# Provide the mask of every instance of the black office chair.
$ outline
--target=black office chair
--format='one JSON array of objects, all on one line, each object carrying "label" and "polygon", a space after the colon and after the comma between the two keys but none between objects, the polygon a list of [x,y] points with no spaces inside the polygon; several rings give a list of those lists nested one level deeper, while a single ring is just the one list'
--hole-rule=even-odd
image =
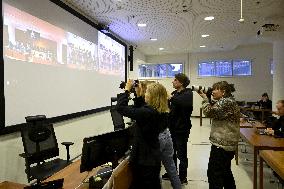
[{"label": "black office chair", "polygon": [[237,101],[235,102],[239,105],[237,106],[245,106],[246,102],[245,104],[245,101]]},{"label": "black office chair", "polygon": [[[25,164],[26,168],[25,171],[27,175],[28,183],[36,179],[38,184],[42,180],[43,180],[62,169],[70,164],[69,146],[73,144],[72,142],[67,142],[61,143],[66,146],[67,152],[67,160],[63,160],[55,157],[59,156],[59,150],[57,140],[54,131],[53,125],[49,123],[46,123],[46,118],[43,114],[38,116],[30,116],[26,117],[26,121],[28,125],[26,128],[21,129],[21,135],[24,148],[24,153],[19,155],[25,159]],[[56,159],[48,160],[52,158]]]},{"label": "black office chair", "polygon": [[112,117],[112,121],[114,126],[114,130],[124,129],[125,128],[125,124],[123,116],[118,112],[117,111],[116,109],[110,109],[111,117]]},{"label": "black office chair", "polygon": [[252,106],[257,104],[257,102],[246,102],[246,104],[248,107],[252,107]]}]

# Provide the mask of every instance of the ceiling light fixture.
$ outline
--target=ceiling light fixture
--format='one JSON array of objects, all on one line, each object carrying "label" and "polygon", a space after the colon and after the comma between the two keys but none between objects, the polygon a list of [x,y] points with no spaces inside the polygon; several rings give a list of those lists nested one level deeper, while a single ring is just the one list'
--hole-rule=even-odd
[{"label": "ceiling light fixture", "polygon": [[242,9],[243,5],[242,4],[242,0],[241,1],[241,10],[240,15],[241,13],[241,19],[240,17],[239,22],[242,22],[240,23],[244,22],[243,14],[242,13]]},{"label": "ceiling light fixture", "polygon": [[206,37],[209,37],[211,35],[206,34],[204,34],[202,35],[200,36],[204,38]]},{"label": "ceiling light fixture", "polygon": [[136,25],[139,27],[146,27],[146,24],[144,23],[140,23]]},{"label": "ceiling light fixture", "polygon": [[210,21],[214,19],[214,16],[207,16],[209,17],[205,17],[204,20]]},{"label": "ceiling light fixture", "polygon": [[151,41],[157,41],[157,38],[150,38]]},{"label": "ceiling light fixture", "polygon": [[207,47],[204,45],[199,46],[202,48],[203,48]]},{"label": "ceiling light fixture", "polygon": [[165,49],[161,47],[162,48],[159,48],[160,51]]}]

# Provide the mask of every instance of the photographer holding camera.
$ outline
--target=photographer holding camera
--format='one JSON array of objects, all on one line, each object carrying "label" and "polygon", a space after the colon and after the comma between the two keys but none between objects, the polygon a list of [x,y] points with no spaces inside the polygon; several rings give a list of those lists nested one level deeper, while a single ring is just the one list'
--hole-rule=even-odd
[{"label": "photographer holding camera", "polygon": [[[145,94],[145,103],[138,106],[128,106],[129,96],[131,89],[133,89],[133,81],[129,80],[128,81],[125,86],[125,93],[117,94],[117,111],[122,115],[136,120],[135,130],[132,149],[130,155],[130,159],[129,159],[133,177],[130,189],[145,189],[150,188],[161,189],[160,175],[161,163],[160,145],[158,137],[159,135],[168,125],[167,119],[169,110],[168,106],[167,93],[166,89],[161,84],[155,83],[148,85]],[[136,93],[140,93],[136,89]]]},{"label": "photographer holding camera", "polygon": [[202,107],[204,114],[208,117],[212,118],[212,122],[210,135],[209,139],[212,145],[209,160],[207,173],[209,185],[209,189],[230,189],[236,189],[235,181],[231,169],[231,161],[234,157],[240,135],[240,111],[238,106],[231,93],[235,91],[233,84],[229,84],[225,81],[221,81],[216,83],[212,85],[212,97],[216,102],[213,104],[209,103],[209,101],[205,93],[201,91],[198,93],[203,99],[202,103]]},{"label": "photographer holding camera", "polygon": [[[169,127],[174,147],[174,154],[173,158],[177,167],[177,157],[180,161],[179,166],[179,177],[182,184],[187,184],[187,170],[188,166],[187,149],[187,144],[190,132],[192,126],[190,118],[193,110],[193,94],[191,89],[186,88],[190,82],[189,78],[183,73],[175,74],[175,78],[172,83],[175,90],[171,94],[171,98],[169,99],[170,107],[170,127]],[[165,174],[161,177],[164,179],[169,179],[169,174]]]},{"label": "photographer holding camera", "polygon": [[[162,162],[171,182],[173,189],[181,189],[181,182],[178,176],[176,166],[173,159],[174,150],[173,148],[173,144],[170,132],[167,126],[159,135],[159,140],[160,146],[161,158]],[[156,83],[153,81],[141,81],[135,88],[135,94],[136,92],[135,98],[133,98],[135,108],[136,107],[140,107],[146,104],[145,99],[145,95],[148,84],[149,85],[152,83]]]}]

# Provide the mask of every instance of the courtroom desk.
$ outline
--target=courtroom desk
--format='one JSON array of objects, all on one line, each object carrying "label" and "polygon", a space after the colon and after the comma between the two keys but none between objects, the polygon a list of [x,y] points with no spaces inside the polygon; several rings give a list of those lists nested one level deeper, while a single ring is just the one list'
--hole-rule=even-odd
[{"label": "courtroom desk", "polygon": [[259,155],[260,157],[260,168],[259,181],[260,189],[263,189],[263,160],[279,175],[283,180],[284,178],[284,151],[263,150],[262,150]]},{"label": "courtroom desk", "polygon": [[253,157],[254,155],[253,166],[253,189],[256,189],[257,187],[257,157],[259,150],[284,150],[284,138],[275,138],[272,136],[264,135],[260,135],[257,133],[256,132],[254,128],[240,128],[240,133],[242,138],[248,142],[249,144],[253,146],[253,150],[254,152]]},{"label": "courtroom desk", "polygon": [[83,189],[88,189],[88,183],[84,183],[82,182],[86,180],[90,177],[96,175],[97,171],[101,168],[99,167],[98,167],[94,169],[90,172],[89,173],[87,172],[80,173],[80,168],[81,160],[77,160],[58,172],[53,175],[45,180],[43,181],[45,182],[59,179],[64,178],[64,182],[63,187],[65,189],[72,189],[76,188]]},{"label": "courtroom desk", "polygon": [[[253,123],[251,122],[241,122],[240,124],[240,128],[251,128],[256,127],[258,129],[265,129],[266,127],[265,125],[257,121]],[[235,157],[236,165],[238,165],[238,145],[235,153]]]},{"label": "courtroom desk", "polygon": [[240,128],[251,128],[256,127],[258,129],[266,129],[266,126],[260,122],[258,121],[254,121],[256,122],[251,123],[253,122],[241,122],[240,124]]},{"label": "courtroom desk", "polygon": [[27,185],[12,182],[8,181],[3,181],[5,182],[0,183],[0,189],[22,189]]},{"label": "courtroom desk", "polygon": [[264,118],[264,113],[266,112],[270,112],[273,110],[269,109],[256,108],[246,107],[240,107],[241,110],[255,112],[261,112],[261,121],[263,124]]}]

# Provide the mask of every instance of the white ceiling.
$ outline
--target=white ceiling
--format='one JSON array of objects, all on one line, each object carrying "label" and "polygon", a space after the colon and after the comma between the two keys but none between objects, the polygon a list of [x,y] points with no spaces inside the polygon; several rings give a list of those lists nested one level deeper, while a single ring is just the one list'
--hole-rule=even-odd
[{"label": "white ceiling", "polygon": [[[226,50],[230,50],[242,45],[258,43],[262,41],[257,36],[257,31],[262,29],[261,25],[268,24],[279,24],[278,30],[269,35],[272,36],[284,35],[284,0],[243,0],[243,14],[244,22],[240,23],[241,0],[61,0],[63,1],[95,22],[109,27],[110,31],[121,39],[134,46],[146,55],[153,55],[171,53],[204,52]],[[216,18],[212,21],[204,21],[205,16],[213,16]],[[145,23],[148,25],[142,28],[137,26],[138,23]],[[202,33],[211,35],[205,39],[201,37]],[[150,38],[157,38],[157,41],[151,41]],[[161,46],[165,49],[162,51],[158,50]],[[200,45],[205,45],[205,48],[201,48]]]}]

